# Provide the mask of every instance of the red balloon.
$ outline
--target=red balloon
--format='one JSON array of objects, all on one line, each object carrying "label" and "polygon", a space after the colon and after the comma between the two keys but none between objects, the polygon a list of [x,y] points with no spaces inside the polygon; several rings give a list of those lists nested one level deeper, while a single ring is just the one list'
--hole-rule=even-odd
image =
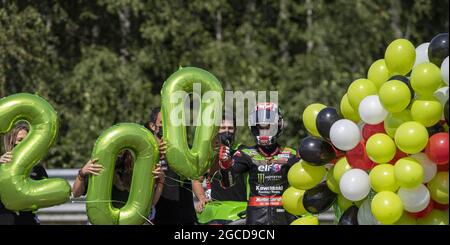
[{"label": "red balloon", "polygon": [[346,153],[346,157],[349,164],[352,168],[356,168],[364,170],[368,170],[372,169],[375,165],[376,164],[372,161],[371,161],[367,154],[365,149],[365,145],[364,141],[361,141],[356,147]]},{"label": "red balloon", "polygon": [[431,200],[433,203],[434,208],[437,209],[444,211],[446,211],[449,207],[449,205],[447,204],[441,204],[437,202],[436,202],[433,200]]},{"label": "red balloon", "polygon": [[433,210],[434,206],[434,202],[430,200],[430,201],[427,207],[423,210],[419,212],[413,213],[407,212],[408,214],[414,218],[421,218],[425,217]]},{"label": "red balloon", "polygon": [[449,170],[449,164],[447,163],[448,164],[441,165],[437,165],[437,168],[438,172],[448,172]]},{"label": "red balloon", "polygon": [[362,129],[362,135],[364,140],[366,141],[373,135],[379,133],[385,133],[384,122],[381,122],[381,123],[374,125],[364,124],[363,128]]},{"label": "red balloon", "polygon": [[341,158],[345,156],[345,152],[341,151],[333,146],[332,146],[336,156],[337,157],[329,162],[333,164],[334,164]]},{"label": "red balloon", "polygon": [[400,159],[404,157],[406,157],[409,155],[403,152],[398,149],[397,149],[396,153],[394,157],[389,163],[393,165],[395,165],[396,162]]},{"label": "red balloon", "polygon": [[425,152],[431,161],[435,162],[436,164],[441,165],[448,164],[449,160],[449,137],[448,133],[442,133],[444,132],[435,134],[429,138],[428,144],[425,150]]}]

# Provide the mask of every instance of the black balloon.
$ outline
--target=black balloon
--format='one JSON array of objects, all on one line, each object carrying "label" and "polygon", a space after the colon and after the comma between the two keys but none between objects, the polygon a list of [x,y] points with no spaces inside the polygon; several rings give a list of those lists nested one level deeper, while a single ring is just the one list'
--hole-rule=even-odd
[{"label": "black balloon", "polygon": [[331,144],[323,139],[316,137],[310,136],[301,140],[299,148],[298,147],[298,152],[301,158],[312,165],[319,166],[324,165],[328,163],[332,160],[336,158],[336,154]]},{"label": "black balloon", "polygon": [[448,56],[449,56],[449,34],[447,33],[441,33],[437,35],[431,40],[431,41],[428,48],[428,56],[430,61],[439,67],[441,67],[441,65],[444,59]]},{"label": "black balloon", "polygon": [[358,225],[357,217],[358,211],[358,207],[354,205],[353,205],[350,207],[344,212],[339,220],[339,225]]},{"label": "black balloon", "polygon": [[314,214],[318,214],[328,210],[333,204],[336,200],[337,194],[331,191],[327,186],[326,182],[323,182],[318,185],[310,190],[306,190],[303,197],[303,205],[306,210],[310,213]]},{"label": "black balloon", "polygon": [[331,127],[333,123],[341,119],[343,118],[338,114],[338,113],[336,109],[332,107],[328,107],[323,109],[318,113],[318,114],[316,118],[316,127],[321,136],[327,139],[329,139],[329,134]]},{"label": "black balloon", "polygon": [[415,92],[411,85],[410,80],[408,77],[400,75],[395,75],[388,79],[388,81],[395,80],[397,80],[402,82],[406,84],[407,85],[409,89],[411,94],[411,98],[414,98],[415,96]]},{"label": "black balloon", "polygon": [[449,125],[449,100],[447,100],[444,107],[444,115],[447,125]]},{"label": "black balloon", "polygon": [[430,137],[435,134],[442,132],[445,132],[445,130],[443,126],[439,123],[436,124],[432,126],[427,128],[427,129],[429,136]]}]

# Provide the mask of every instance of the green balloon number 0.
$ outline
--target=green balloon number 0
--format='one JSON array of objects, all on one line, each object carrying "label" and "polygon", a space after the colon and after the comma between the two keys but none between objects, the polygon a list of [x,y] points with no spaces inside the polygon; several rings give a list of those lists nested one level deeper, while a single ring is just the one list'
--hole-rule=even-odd
[{"label": "green balloon number 0", "polygon": [[0,99],[0,133],[5,133],[11,130],[18,121],[27,121],[30,127],[28,136],[12,150],[12,162],[4,164],[0,164],[0,199],[7,209],[16,211],[33,210],[40,208],[47,207],[63,203],[69,199],[71,191],[70,185],[63,179],[52,178],[40,180],[32,180],[29,175],[33,168],[44,156],[55,141],[58,131],[58,123],[57,114],[48,102],[36,95],[24,93],[20,93]]}]

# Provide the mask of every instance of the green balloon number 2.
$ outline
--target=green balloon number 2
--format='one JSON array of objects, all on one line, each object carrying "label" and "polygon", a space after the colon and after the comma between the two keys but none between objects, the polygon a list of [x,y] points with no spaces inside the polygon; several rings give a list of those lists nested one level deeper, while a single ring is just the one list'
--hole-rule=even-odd
[{"label": "green balloon number 2", "polygon": [[[149,130],[140,125],[131,123],[122,123],[114,126],[103,132],[96,142],[92,155],[92,159],[98,159],[98,161],[103,167],[102,173],[97,176],[90,176],[87,197],[87,212],[89,220],[92,224],[129,225],[144,223],[150,211],[153,192],[154,179],[152,176],[152,172],[159,158],[159,154],[156,140]],[[114,169],[117,156],[122,150],[127,150],[131,151],[134,157],[134,163],[131,187],[127,203],[120,209],[112,207],[111,194],[114,175]]]},{"label": "green balloon number 2", "polygon": [[70,185],[63,179],[52,178],[35,181],[28,177],[35,165],[42,159],[54,142],[56,138],[58,130],[58,123],[57,114],[48,102],[36,95],[24,93],[20,93],[0,99],[0,133],[5,133],[11,130],[15,123],[19,121],[27,121],[30,127],[28,136],[12,150],[12,162],[4,164],[0,164],[0,199],[7,209],[16,211],[33,210],[33,211],[43,207],[47,207],[63,203],[69,199],[71,191]]},{"label": "green balloon number 2", "polygon": [[[171,169],[179,175],[191,179],[195,179],[201,177],[208,169],[214,156],[213,145],[213,141],[218,129],[218,121],[220,118],[223,102],[223,89],[221,84],[215,76],[204,70],[193,67],[181,68],[167,79],[164,84],[161,92],[162,106],[163,135],[167,145],[167,151],[166,158]],[[200,123],[195,132],[192,148],[188,145],[185,120],[185,101],[176,95],[179,92],[184,92],[189,93],[193,91],[196,83],[201,84],[201,93],[202,97],[200,107],[201,109],[197,119]]]}]

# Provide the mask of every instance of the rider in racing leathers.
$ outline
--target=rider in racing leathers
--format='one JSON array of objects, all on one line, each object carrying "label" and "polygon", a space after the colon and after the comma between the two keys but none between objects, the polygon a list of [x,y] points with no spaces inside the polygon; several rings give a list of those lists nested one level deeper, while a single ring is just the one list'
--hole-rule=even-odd
[{"label": "rider in racing leathers", "polygon": [[[291,223],[296,217],[290,214],[284,210],[281,200],[282,194],[288,186],[287,176],[289,168],[295,163],[299,161],[295,150],[287,147],[282,147],[276,143],[278,137],[281,133],[284,125],[283,119],[277,105],[273,103],[258,103],[254,111],[249,116],[249,126],[256,142],[256,146],[239,148],[231,158],[230,153],[230,149],[225,146],[221,146],[219,154],[219,163],[221,170],[223,176],[235,176],[248,172],[249,176],[250,194],[247,209],[247,219],[246,223],[250,225],[286,225]],[[225,187],[233,184],[233,177],[221,178]]]}]

